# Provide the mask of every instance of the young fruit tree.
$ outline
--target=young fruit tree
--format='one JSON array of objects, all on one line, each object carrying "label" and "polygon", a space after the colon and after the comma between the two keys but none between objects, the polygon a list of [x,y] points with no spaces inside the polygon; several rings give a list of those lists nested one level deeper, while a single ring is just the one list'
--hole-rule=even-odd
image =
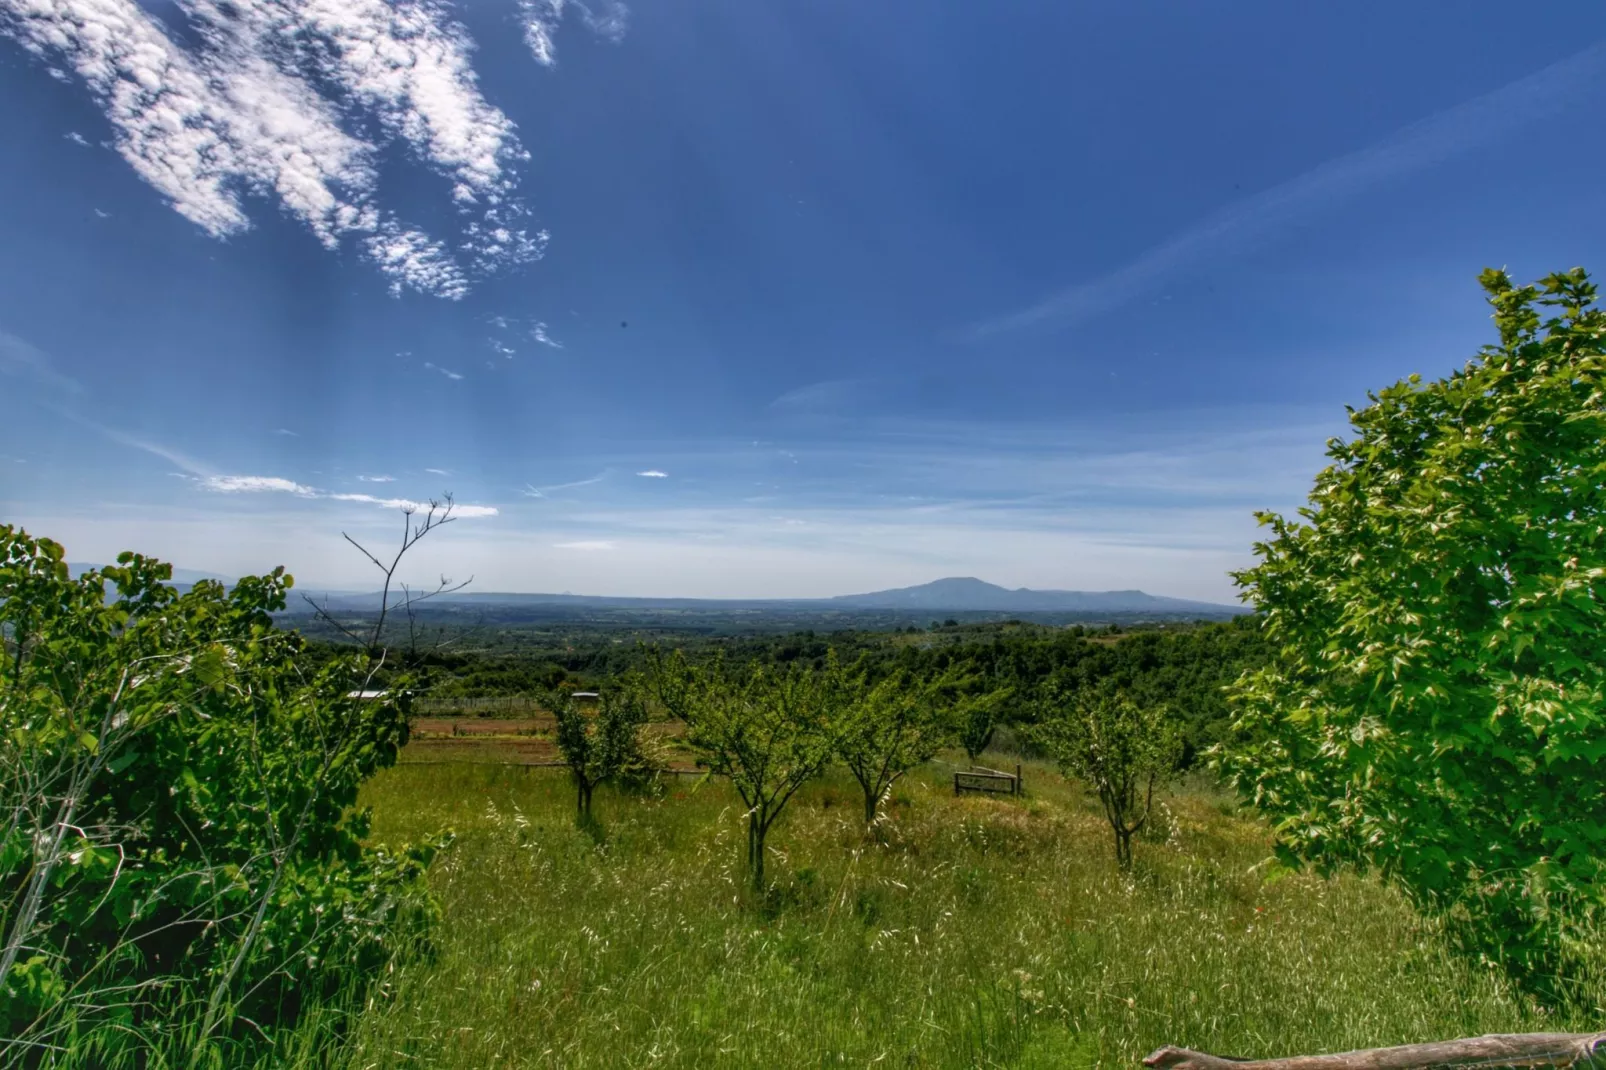
[{"label": "young fruit tree", "polygon": [[906,669],[898,669],[871,686],[862,672],[852,675],[848,682],[852,695],[839,754],[863,790],[866,824],[875,824],[879,804],[886,796],[894,783],[912,768],[925,763],[953,739],[955,732],[954,704],[943,700],[937,689],[920,681]]},{"label": "young fruit tree", "polygon": [[667,658],[654,654],[654,680],[659,698],[670,715],[686,723],[689,743],[700,752],[700,760],[712,773],[728,777],[747,809],[747,864],[754,890],[763,891],[766,841],[770,830],[796,792],[832,762],[844,731],[850,691],[833,651],[819,671],[793,664],[781,668],[754,662],[734,671],[721,658],[706,666],[691,665],[678,650]]},{"label": "young fruit tree", "polygon": [[1299,521],[1260,513],[1272,536],[1255,547],[1260,562],[1235,578],[1260,611],[1280,657],[1237,681],[1235,739],[1215,753],[1216,765],[1275,822],[1285,862],[1375,868],[1423,907],[1444,916],[1465,946],[1542,987],[1601,949],[1601,930],[1584,922],[1606,894],[1606,538],[1606,315],[1594,307],[1595,288],[1580,268],[1520,288],[1498,270],[1481,275],[1500,339],[1450,377],[1425,383],[1414,375],[1372,396],[1370,405],[1350,414],[1353,435],[1327,443],[1332,464],[1319,474]]},{"label": "young fruit tree", "polygon": [[991,674],[962,662],[951,666],[930,685],[929,691],[933,698],[948,709],[958,732],[958,740],[973,765],[990,744],[998,726],[1002,722],[1004,706],[1014,694],[1013,687],[1002,684]]},{"label": "young fruit tree", "polygon": [[1056,760],[1063,774],[1083,781],[1095,790],[1114,834],[1116,859],[1123,870],[1132,863],[1132,838],[1149,821],[1155,788],[1171,776],[1179,764],[1182,749],[1180,732],[1164,707],[1141,705],[1123,694],[1077,695],[1050,684],[1044,691],[1044,711],[1033,735]]},{"label": "young fruit tree", "polygon": [[577,817],[583,821],[590,818],[593,792],[598,784],[620,776],[643,771],[647,761],[641,733],[648,720],[647,696],[639,681],[626,677],[614,689],[601,693],[595,710],[585,709],[570,691],[554,691],[545,702],[557,721],[556,743],[571,772],[577,791]]}]

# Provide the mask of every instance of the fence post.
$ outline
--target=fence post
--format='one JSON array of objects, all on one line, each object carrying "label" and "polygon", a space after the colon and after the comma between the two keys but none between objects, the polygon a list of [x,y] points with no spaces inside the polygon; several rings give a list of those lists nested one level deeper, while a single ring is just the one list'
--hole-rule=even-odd
[{"label": "fence post", "polygon": [[1023,795],[1022,767],[1020,763],[1017,763],[1015,777],[1014,794],[1017,796]]}]

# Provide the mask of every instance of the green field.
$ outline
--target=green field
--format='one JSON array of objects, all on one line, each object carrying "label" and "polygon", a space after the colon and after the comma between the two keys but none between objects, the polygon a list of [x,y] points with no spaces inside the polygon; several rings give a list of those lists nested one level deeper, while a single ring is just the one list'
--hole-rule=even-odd
[{"label": "green field", "polygon": [[659,799],[599,792],[597,829],[576,828],[572,788],[561,771],[405,764],[381,773],[363,789],[378,841],[403,842],[449,826],[459,835],[430,878],[445,910],[433,958],[397,966],[353,1026],[339,1060],[350,1067],[631,1066],[890,1066],[1129,1067],[1164,1042],[1242,1057],[1317,1052],[1493,1032],[1591,1028],[1590,1020],[1544,1012],[1450,949],[1397,895],[1366,879],[1264,878],[1270,841],[1264,826],[1204,780],[1167,797],[1164,824],[1141,842],[1130,877],[1116,871],[1108,831],[1094,804],[1047,767],[1028,766],[1026,799],[953,797],[946,766],[933,764],[896,788],[887,822],[867,836],[855,784],[835,775],[804,790],[772,835],[772,891],[760,901],[744,889],[740,808],[725,784],[679,777]]}]

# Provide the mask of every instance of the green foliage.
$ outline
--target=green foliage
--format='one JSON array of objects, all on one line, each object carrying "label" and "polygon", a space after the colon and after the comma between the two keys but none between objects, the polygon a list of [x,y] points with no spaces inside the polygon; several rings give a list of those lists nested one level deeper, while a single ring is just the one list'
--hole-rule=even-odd
[{"label": "green foliage", "polygon": [[874,824],[879,804],[898,780],[911,769],[926,762],[954,738],[957,707],[941,695],[939,686],[919,682],[908,670],[899,669],[872,684],[862,670],[847,681],[852,696],[838,753],[864,792],[865,823]]},{"label": "green foliage", "polygon": [[595,786],[616,777],[642,777],[652,772],[642,740],[642,730],[648,719],[647,696],[643,684],[635,678],[627,678],[600,694],[596,710],[588,710],[567,691],[550,692],[544,703],[556,719],[555,741],[569,768],[576,786],[578,815],[583,819],[589,818]]},{"label": "green foliage", "polygon": [[824,667],[817,670],[794,663],[780,668],[755,662],[733,671],[720,657],[708,666],[691,665],[678,650],[667,658],[658,657],[654,675],[658,694],[670,715],[686,723],[689,743],[701,753],[700,762],[713,773],[728,778],[748,810],[747,864],[754,889],[763,891],[767,834],[795,793],[831,763],[847,726],[849,687],[833,652],[827,655]]},{"label": "green foliage", "polygon": [[1014,687],[1000,682],[996,673],[970,659],[954,657],[941,659],[923,668],[925,699],[945,711],[945,715],[956,727],[958,741],[973,764],[991,742],[996,730],[1005,720],[1007,703],[1014,693]]},{"label": "green foliage", "polygon": [[1237,742],[1219,758],[1233,781],[1276,820],[1286,860],[1377,867],[1421,904],[1451,919],[1466,945],[1543,988],[1588,952],[1584,922],[1606,893],[1606,532],[1606,316],[1594,308],[1595,288],[1580,269],[1517,288],[1501,271],[1482,275],[1501,340],[1450,377],[1424,384],[1415,375],[1382,391],[1352,417],[1354,437],[1328,443],[1333,464],[1318,475],[1300,522],[1262,513],[1273,536],[1255,547],[1261,562],[1236,578],[1263,612],[1280,657],[1236,684]]},{"label": "green foliage", "polygon": [[369,817],[354,807],[360,782],[394,760],[407,732],[401,705],[348,699],[362,663],[346,657],[309,671],[298,660],[303,641],[271,623],[292,580],[281,571],[241,580],[230,592],[208,581],[181,595],[168,585],[171,566],[124,552],[116,565],[70,578],[61,545],[0,525],[0,814],[0,1038],[0,1055],[88,1041],[139,1049],[155,1029],[185,1017],[196,1023],[195,1043],[249,1045],[293,1021],[308,1002],[355,987],[433,916],[421,879],[435,845],[392,851],[363,847]]},{"label": "green foliage", "polygon": [[1079,778],[1095,790],[1114,835],[1117,862],[1124,870],[1132,861],[1131,839],[1146,825],[1152,811],[1154,788],[1175,772],[1181,756],[1181,740],[1174,723],[1165,707],[1141,705],[1122,693],[1110,692],[1090,699],[1050,687],[1045,694],[1046,710],[1034,733],[1039,742],[1053,755],[1065,776]]}]

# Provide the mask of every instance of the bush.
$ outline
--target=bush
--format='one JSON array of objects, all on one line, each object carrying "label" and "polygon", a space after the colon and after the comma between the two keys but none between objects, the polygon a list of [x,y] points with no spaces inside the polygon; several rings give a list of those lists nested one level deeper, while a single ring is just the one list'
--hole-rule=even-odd
[{"label": "bush", "polygon": [[1280,655],[1272,665],[1244,675],[1235,687],[1236,739],[1217,759],[1238,786],[1276,819],[1286,861],[1376,867],[1422,905],[1450,919],[1463,944],[1543,990],[1600,950],[1589,919],[1606,894],[1606,625],[1606,316],[1593,307],[1596,290],[1580,269],[1522,288],[1493,270],[1483,275],[1501,340],[1447,380],[1397,382],[1351,416],[1355,437],[1328,444],[1333,464],[1318,476],[1301,523],[1264,513],[1273,537],[1256,547],[1261,563],[1237,577],[1260,608]]},{"label": "bush", "polygon": [[171,566],[125,552],[113,566],[70,578],[61,545],[0,525],[0,804],[10,823],[0,829],[0,1037],[0,1054],[15,1058],[53,1046],[139,1049],[157,1044],[158,1032],[185,1034],[192,1046],[264,1045],[314,1001],[353,993],[408,940],[424,932],[436,911],[421,879],[438,841],[397,853],[364,846],[368,814],[351,811],[360,782],[393,761],[406,735],[405,701],[361,701],[347,695],[369,678],[366,655],[337,657],[314,669],[298,659],[304,642],[271,623],[292,580],[282,572],[240,580],[231,591],[208,581],[181,595],[168,584]]}]

